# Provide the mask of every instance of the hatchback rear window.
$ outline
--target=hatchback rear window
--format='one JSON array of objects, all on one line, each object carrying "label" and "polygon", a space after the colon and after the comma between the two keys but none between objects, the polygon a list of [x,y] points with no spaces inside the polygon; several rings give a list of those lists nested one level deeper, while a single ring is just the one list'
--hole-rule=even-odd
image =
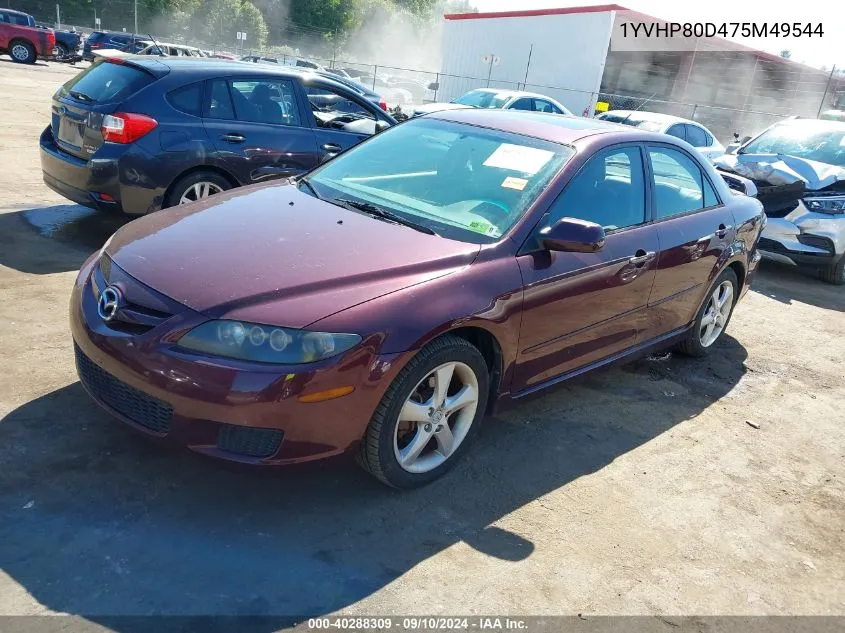
[{"label": "hatchback rear window", "polygon": [[123,100],[154,81],[154,77],[135,67],[124,64],[119,64],[107,62],[100,62],[94,64],[87,69],[66,83],[61,90],[61,96],[69,95],[79,101],[97,103],[109,103]]}]

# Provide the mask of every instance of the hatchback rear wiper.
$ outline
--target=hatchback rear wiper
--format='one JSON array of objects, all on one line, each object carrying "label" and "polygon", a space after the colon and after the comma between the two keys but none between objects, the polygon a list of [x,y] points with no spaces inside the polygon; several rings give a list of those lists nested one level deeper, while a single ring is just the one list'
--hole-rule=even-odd
[{"label": "hatchback rear wiper", "polygon": [[88,95],[80,91],[70,90],[69,93],[72,97],[81,101],[94,101],[94,99]]},{"label": "hatchback rear wiper", "polygon": [[358,210],[374,217],[383,219],[412,228],[420,232],[431,235],[438,235],[435,231],[425,225],[419,224],[381,207],[371,203],[343,198],[337,198],[330,201],[342,206]]}]

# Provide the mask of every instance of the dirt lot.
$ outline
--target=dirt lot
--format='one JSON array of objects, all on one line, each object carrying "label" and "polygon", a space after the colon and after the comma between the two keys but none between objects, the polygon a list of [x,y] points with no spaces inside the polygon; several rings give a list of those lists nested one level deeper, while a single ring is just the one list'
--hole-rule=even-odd
[{"label": "dirt lot", "polygon": [[0,61],[0,336],[0,614],[72,613],[92,619],[113,614],[294,614],[335,612],[378,614],[845,614],[845,315],[845,291],[768,265],[736,312],[727,336],[707,361],[673,357],[645,360],[572,383],[487,422],[481,442],[449,477],[413,493],[393,493],[350,466],[259,473],[239,471],[150,445],[109,418],[88,399],[75,377],[66,306],[77,267],[120,223],[72,206],[42,185],[36,139],[49,121],[49,96],[75,71],[55,64],[24,67]]}]

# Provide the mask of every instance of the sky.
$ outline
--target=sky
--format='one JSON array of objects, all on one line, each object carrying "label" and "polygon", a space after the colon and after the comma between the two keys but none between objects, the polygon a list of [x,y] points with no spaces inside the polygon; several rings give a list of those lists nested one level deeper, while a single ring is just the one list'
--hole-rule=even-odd
[{"label": "sky", "polygon": [[[791,59],[813,66],[831,68],[835,63],[838,68],[845,68],[845,21],[836,15],[843,10],[839,0],[618,0],[614,3],[667,21],[680,22],[709,22],[717,24],[734,22],[767,23],[798,22],[803,23],[822,24],[824,36],[793,38],[775,37],[750,39],[734,38],[737,42],[775,54],[787,48],[792,54]],[[581,0],[469,0],[482,12],[491,12],[608,4],[613,1]]]}]

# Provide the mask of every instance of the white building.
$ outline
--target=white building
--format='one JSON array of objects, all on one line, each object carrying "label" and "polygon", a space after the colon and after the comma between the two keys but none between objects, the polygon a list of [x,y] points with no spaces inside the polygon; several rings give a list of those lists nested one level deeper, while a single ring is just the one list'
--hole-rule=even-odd
[{"label": "white building", "polygon": [[443,34],[443,59],[437,101],[450,100],[474,88],[483,87],[492,87],[526,90],[543,93],[558,100],[574,113],[592,112],[600,88],[616,12],[625,9],[617,5],[595,6],[556,9],[446,15]]}]

